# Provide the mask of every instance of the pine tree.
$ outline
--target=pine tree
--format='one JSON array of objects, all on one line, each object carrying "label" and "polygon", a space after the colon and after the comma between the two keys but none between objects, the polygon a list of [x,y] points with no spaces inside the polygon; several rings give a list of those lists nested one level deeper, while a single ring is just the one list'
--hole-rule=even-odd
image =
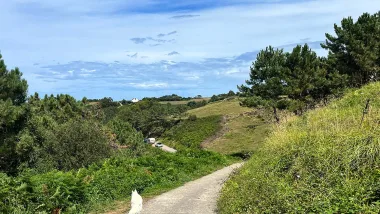
[{"label": "pine tree", "polygon": [[16,143],[16,135],[22,128],[25,121],[25,110],[22,104],[25,103],[28,86],[26,80],[21,78],[22,74],[18,68],[8,71],[0,53],[0,171],[4,171],[10,173],[15,173],[18,164],[18,160],[15,153]]},{"label": "pine tree", "polygon": [[5,100],[9,99],[16,105],[20,105],[26,101],[27,91],[28,87],[27,83],[25,79],[22,79],[22,74],[19,70],[18,68],[13,69],[10,71],[8,71],[5,64],[1,54],[0,55],[0,100]]},{"label": "pine tree", "polygon": [[371,81],[376,81],[380,79],[380,12],[379,12],[372,15],[365,13],[359,17],[356,22],[350,17],[342,19],[341,26],[335,24],[334,26],[336,37],[330,34],[326,34],[326,44],[322,44],[322,47],[330,51],[328,56],[331,64],[342,74],[348,74],[351,86],[360,86]]},{"label": "pine tree", "polygon": [[256,60],[253,64],[250,70],[250,79],[246,81],[247,86],[242,86],[238,87],[241,93],[245,93],[251,96],[257,96],[262,98],[268,101],[267,103],[273,110],[274,116],[277,122],[279,122],[279,118],[277,114],[277,102],[281,99],[281,95],[285,94],[287,85],[285,80],[287,69],[285,66],[286,60],[286,56],[282,49],[275,49],[270,46],[258,53]]},{"label": "pine tree", "polygon": [[302,115],[305,109],[313,105],[315,101],[313,96],[313,91],[319,89],[318,86],[321,86],[327,83],[326,80],[326,70],[323,68],[319,58],[315,52],[311,50],[307,44],[303,46],[298,45],[294,48],[292,52],[287,54],[286,64],[287,70],[286,78],[287,86],[287,94],[289,98],[296,101],[297,105],[297,111],[298,109]]}]

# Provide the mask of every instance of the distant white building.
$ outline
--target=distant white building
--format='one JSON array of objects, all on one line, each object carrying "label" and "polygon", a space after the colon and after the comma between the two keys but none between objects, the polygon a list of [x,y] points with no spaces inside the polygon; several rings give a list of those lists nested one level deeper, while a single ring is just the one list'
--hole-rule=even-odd
[{"label": "distant white building", "polygon": [[132,103],[136,103],[140,101],[136,98],[134,98],[130,101],[132,101]]}]

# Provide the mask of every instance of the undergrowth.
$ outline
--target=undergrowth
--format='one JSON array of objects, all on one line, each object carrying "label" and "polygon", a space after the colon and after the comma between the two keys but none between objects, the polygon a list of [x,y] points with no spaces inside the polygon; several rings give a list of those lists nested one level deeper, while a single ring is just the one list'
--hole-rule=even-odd
[{"label": "undergrowth", "polygon": [[140,194],[148,194],[163,189],[168,189],[176,187],[184,183],[207,174],[217,169],[230,164],[234,160],[216,153],[198,150],[186,150],[180,151],[174,154],[164,152],[151,148],[148,154],[136,158],[132,158],[122,154],[108,159],[100,164],[93,164],[87,168],[82,168],[76,171],[65,172],[57,171],[53,171],[43,174],[37,174],[32,171],[26,172],[17,177],[10,177],[0,172],[0,213],[52,213],[52,211],[58,209],[65,213],[86,213],[92,210],[96,210],[100,204],[106,204],[116,200],[121,200],[127,198],[130,194],[132,190],[137,189]]},{"label": "undergrowth", "polygon": [[[355,91],[351,91],[341,99],[330,103],[327,107],[312,111],[301,117],[280,125],[238,173],[227,182],[222,191],[218,206],[221,213],[380,213],[380,83],[374,83]],[[367,99],[370,99],[370,108],[361,124],[363,112]]]}]

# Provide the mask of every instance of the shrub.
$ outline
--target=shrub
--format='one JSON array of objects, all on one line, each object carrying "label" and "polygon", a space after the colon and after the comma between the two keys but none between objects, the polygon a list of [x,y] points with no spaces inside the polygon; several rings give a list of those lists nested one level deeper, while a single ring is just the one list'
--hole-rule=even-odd
[{"label": "shrub", "polygon": [[197,120],[197,116],[195,115],[190,115],[188,118],[188,120],[193,121]]},{"label": "shrub", "polygon": [[73,120],[59,127],[56,134],[57,139],[58,143],[54,146],[55,155],[54,157],[57,164],[58,169],[67,170],[76,169],[87,166],[92,163],[96,162],[105,158],[109,157],[111,153],[111,148],[108,143],[108,139],[104,133],[103,127],[98,124],[90,123],[92,122],[84,121]]}]

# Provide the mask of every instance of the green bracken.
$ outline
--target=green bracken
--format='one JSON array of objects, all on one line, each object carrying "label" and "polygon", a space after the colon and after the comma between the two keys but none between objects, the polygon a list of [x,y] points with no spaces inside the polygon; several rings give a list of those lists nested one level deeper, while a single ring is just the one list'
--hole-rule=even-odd
[{"label": "green bracken", "polygon": [[198,150],[184,150],[174,154],[166,153],[153,148],[146,152],[143,156],[132,158],[125,154],[121,154],[108,159],[100,163],[91,165],[87,168],[83,168],[67,172],[57,171],[51,171],[47,173],[39,174],[32,171],[25,172],[17,177],[10,177],[0,172],[0,213],[50,213],[55,209],[59,209],[64,213],[85,213],[99,209],[102,205],[106,205],[116,200],[126,199],[132,190],[137,189],[140,194],[153,194],[158,191],[173,188],[191,180],[207,174],[217,169],[230,164],[233,160],[216,153]]}]

